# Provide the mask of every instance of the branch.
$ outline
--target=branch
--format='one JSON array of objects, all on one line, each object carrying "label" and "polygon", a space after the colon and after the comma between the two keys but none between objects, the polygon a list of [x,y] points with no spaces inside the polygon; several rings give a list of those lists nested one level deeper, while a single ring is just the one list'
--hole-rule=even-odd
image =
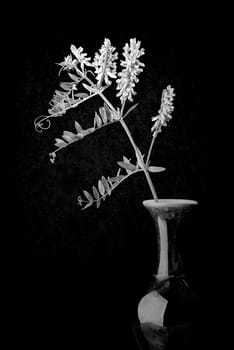
[{"label": "branch", "polygon": [[86,191],[83,191],[83,196],[84,194],[85,199],[80,196],[77,197],[78,203],[78,205],[82,206],[85,205],[82,209],[83,210],[89,207],[93,204],[95,203],[97,208],[99,208],[101,201],[106,199],[105,198],[109,195],[110,196],[113,190],[118,187],[121,183],[131,176],[139,172],[143,172],[143,169],[135,167],[135,170],[130,171],[130,169],[127,170],[129,170],[126,175],[122,175],[120,174],[121,168],[119,168],[116,176],[111,178],[108,177],[107,180],[103,175],[101,179],[99,179],[97,187],[95,186],[92,187],[92,194]]},{"label": "branch", "polygon": [[55,144],[58,148],[49,154],[50,156],[50,160],[53,164],[54,162],[56,157],[56,153],[61,150],[65,148],[69,145],[81,140],[85,137],[91,134],[96,131],[101,129],[106,126],[110,125],[118,121],[119,120],[115,119],[115,115],[109,108],[105,103],[104,106],[99,108],[99,113],[95,112],[95,116],[93,122],[93,127],[87,129],[83,129],[81,125],[76,121],[75,120],[75,125],[76,133],[74,133],[70,131],[63,131],[63,135],[59,138],[54,139],[56,140]]},{"label": "branch", "polygon": [[[84,87],[89,91],[90,95],[86,96],[85,97],[86,93],[79,93],[74,95],[73,92],[74,88],[73,87],[67,92],[60,91],[56,90],[55,92],[54,102],[54,106],[49,110],[53,111],[55,108],[55,112],[45,116],[41,116],[37,117],[34,121],[34,127],[37,132],[41,132],[50,128],[51,125],[50,118],[55,118],[63,116],[69,109],[74,108],[90,99],[91,98],[103,92],[107,87],[107,85],[99,89],[92,81],[92,80],[87,77],[87,72],[84,73],[76,67],[74,67],[78,76],[73,74],[69,73],[69,75],[73,82],[65,83],[59,83],[63,87],[69,84],[78,85],[82,80],[86,80],[90,85],[90,86],[83,84]],[[74,96],[78,95],[81,96],[76,100],[74,100]],[[69,96],[70,92],[73,98],[69,99]]]}]

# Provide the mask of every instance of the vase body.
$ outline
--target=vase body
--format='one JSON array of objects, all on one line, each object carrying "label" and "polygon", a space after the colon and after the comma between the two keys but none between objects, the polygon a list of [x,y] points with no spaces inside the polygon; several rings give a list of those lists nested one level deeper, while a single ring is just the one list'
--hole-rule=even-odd
[{"label": "vase body", "polygon": [[191,326],[196,313],[198,309],[198,296],[190,289],[183,273],[183,268],[177,241],[180,221],[185,213],[196,205],[196,201],[180,199],[162,199],[157,202],[153,200],[147,200],[142,203],[150,214],[153,220],[158,246],[158,252],[156,262],[156,267],[153,284],[149,291],[140,301],[138,305],[138,317],[141,329],[151,349],[175,349],[176,343],[182,349],[187,349],[188,337],[191,332]]}]

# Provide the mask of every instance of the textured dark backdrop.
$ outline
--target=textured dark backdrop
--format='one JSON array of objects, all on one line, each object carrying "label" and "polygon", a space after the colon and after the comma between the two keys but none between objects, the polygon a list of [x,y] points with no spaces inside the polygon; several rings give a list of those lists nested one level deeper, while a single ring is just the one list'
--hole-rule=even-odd
[{"label": "textured dark backdrop", "polygon": [[[81,45],[91,56],[97,51],[103,42],[104,37],[108,37],[120,53],[125,42],[134,37],[141,41],[146,53],[143,59],[146,65],[144,72],[140,75],[140,83],[136,86],[138,107],[126,121],[141,149],[146,152],[150,139],[151,116],[159,109],[161,90],[171,83],[176,92],[175,109],[172,121],[158,138],[152,157],[152,163],[168,168],[166,172],[152,176],[160,198],[185,198],[198,200],[199,204],[181,223],[180,241],[185,270],[189,282],[208,301],[210,293],[211,243],[214,230],[212,223],[215,180],[214,168],[215,154],[215,119],[210,113],[213,91],[210,81],[212,74],[209,50],[209,43],[213,41],[212,33],[204,33],[149,30],[140,27],[121,30],[103,30],[95,28],[87,34],[78,28],[67,33],[61,29],[33,31],[33,27],[26,26],[17,39],[14,58],[18,66],[16,92],[17,112],[12,121],[17,132],[14,153],[16,157],[16,170],[14,174],[14,200],[10,202],[8,217],[10,225],[10,301],[12,321],[16,329],[20,329],[18,336],[25,341],[31,333],[34,341],[42,340],[49,334],[52,339],[87,340],[87,346],[78,348],[91,349],[94,344],[108,349],[108,339],[115,339],[110,348],[135,349],[130,327],[136,316],[137,302],[151,283],[155,265],[156,243],[151,218],[142,205],[142,200],[150,198],[150,193],[144,178],[141,174],[131,178],[120,186],[98,209],[92,208],[82,212],[76,204],[76,196],[84,189],[89,189],[103,175],[111,175],[115,173],[118,160],[124,155],[135,158],[125,134],[119,125],[110,126],[71,146],[59,154],[54,165],[50,164],[48,154],[53,148],[53,141],[64,129],[71,130],[72,120],[76,119],[86,124],[102,102],[96,99],[52,123],[52,127],[40,135],[34,131],[33,121],[38,115],[47,113],[48,103],[59,81],[57,64],[69,53],[70,44]],[[110,98],[115,98],[110,90]]]}]

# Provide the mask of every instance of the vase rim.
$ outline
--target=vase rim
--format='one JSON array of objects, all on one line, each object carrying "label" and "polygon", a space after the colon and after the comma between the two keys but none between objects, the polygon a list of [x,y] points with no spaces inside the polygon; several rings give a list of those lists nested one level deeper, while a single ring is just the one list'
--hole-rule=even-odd
[{"label": "vase rim", "polygon": [[197,201],[188,199],[166,199],[162,198],[164,199],[158,199],[160,200],[156,201],[153,199],[145,200],[142,202],[145,207],[152,208],[156,208],[175,207],[184,207],[193,205],[197,205],[198,203]]}]

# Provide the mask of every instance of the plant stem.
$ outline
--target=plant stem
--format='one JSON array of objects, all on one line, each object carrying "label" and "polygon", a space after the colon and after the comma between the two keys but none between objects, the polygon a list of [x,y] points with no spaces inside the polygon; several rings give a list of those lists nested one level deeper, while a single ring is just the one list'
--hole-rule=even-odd
[{"label": "plant stem", "polygon": [[145,164],[143,160],[141,161],[142,156],[133,139],[128,127],[123,119],[120,119],[120,122],[125,131],[128,136],[131,143],[134,149],[138,160],[143,170],[149,186],[152,194],[155,201],[158,201],[158,197],[154,186],[148,171]]},{"label": "plant stem", "polygon": [[125,98],[122,104],[121,111],[121,118],[123,115],[124,108],[125,106],[126,100]]},{"label": "plant stem", "polygon": [[156,134],[155,137],[154,135],[151,141],[151,142],[147,156],[146,163],[146,165],[148,165],[150,158],[153,147],[156,137]]},{"label": "plant stem", "polygon": [[114,107],[111,103],[105,96],[101,91],[97,93],[99,94],[99,96],[105,101],[108,106],[113,112],[117,113],[116,109]]},{"label": "plant stem", "polygon": [[159,200],[154,186],[148,171],[145,167],[144,169],[143,169],[148,183],[152,194],[153,196],[153,198],[157,203],[158,201]]}]

